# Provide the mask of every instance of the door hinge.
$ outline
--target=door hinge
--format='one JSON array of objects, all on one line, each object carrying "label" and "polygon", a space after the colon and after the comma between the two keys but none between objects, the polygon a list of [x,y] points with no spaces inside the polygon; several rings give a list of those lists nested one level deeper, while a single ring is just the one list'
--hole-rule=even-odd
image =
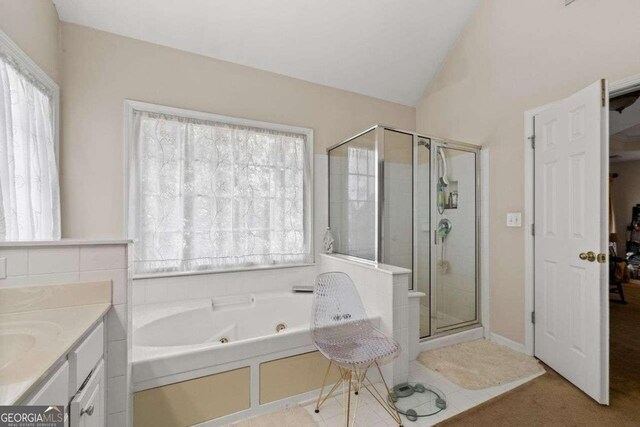
[{"label": "door hinge", "polygon": [[534,236],[535,236],[535,224],[531,224],[531,235]]},{"label": "door hinge", "polygon": [[535,149],[535,142],[536,138],[535,135],[533,135],[527,138],[530,140],[531,144],[531,148],[534,149]]},{"label": "door hinge", "polygon": [[531,323],[535,324],[535,313],[533,310],[531,313]]},{"label": "door hinge", "polygon": [[602,107],[605,107],[606,105],[607,92],[606,87],[606,83],[605,79],[602,79],[601,82],[601,93]]}]

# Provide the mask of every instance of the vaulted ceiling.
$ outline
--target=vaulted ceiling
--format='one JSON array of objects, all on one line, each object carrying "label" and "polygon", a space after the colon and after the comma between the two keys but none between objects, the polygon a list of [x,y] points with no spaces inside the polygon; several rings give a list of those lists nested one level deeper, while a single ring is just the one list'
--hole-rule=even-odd
[{"label": "vaulted ceiling", "polygon": [[477,6],[480,0],[178,0],[54,0],[61,20],[273,72],[414,107],[420,99]]}]

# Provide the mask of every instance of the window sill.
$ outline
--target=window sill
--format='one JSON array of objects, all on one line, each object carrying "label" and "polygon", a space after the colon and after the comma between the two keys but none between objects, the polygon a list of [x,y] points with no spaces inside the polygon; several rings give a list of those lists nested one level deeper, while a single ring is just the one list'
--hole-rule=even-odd
[{"label": "window sill", "polygon": [[229,269],[217,269],[196,271],[184,272],[165,272],[153,273],[133,274],[133,280],[151,279],[160,278],[190,276],[213,274],[235,273],[267,270],[271,270],[306,267],[314,267],[318,264],[315,262],[307,263],[291,264],[271,266],[241,267]]}]

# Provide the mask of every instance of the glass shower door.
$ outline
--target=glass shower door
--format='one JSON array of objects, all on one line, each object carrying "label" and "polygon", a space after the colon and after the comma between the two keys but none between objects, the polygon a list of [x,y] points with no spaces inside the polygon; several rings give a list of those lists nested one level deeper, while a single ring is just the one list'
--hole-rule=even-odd
[{"label": "glass shower door", "polygon": [[432,333],[440,332],[474,323],[478,320],[477,239],[478,224],[477,207],[478,185],[477,176],[477,151],[452,144],[437,143],[432,145],[432,190],[434,194],[434,206],[432,210],[432,233],[434,244],[432,258],[432,289],[431,309]]}]

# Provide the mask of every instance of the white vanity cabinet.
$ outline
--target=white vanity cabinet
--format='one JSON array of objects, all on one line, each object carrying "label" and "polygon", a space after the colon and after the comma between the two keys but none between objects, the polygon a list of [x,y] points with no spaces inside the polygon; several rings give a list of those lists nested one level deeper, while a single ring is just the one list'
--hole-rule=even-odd
[{"label": "white vanity cabinet", "polygon": [[72,427],[103,427],[106,423],[106,395],[105,391],[106,383],[104,355],[104,328],[102,320],[66,355],[64,362],[57,367],[38,389],[33,392],[23,403],[30,405],[62,405],[66,407],[65,425]]},{"label": "white vanity cabinet", "polygon": [[30,405],[54,405],[65,406],[68,401],[69,385],[69,364],[66,360],[64,363],[54,370],[54,371],[39,389],[34,392],[26,401],[25,404]]},{"label": "white vanity cabinet", "polygon": [[68,360],[70,367],[70,382],[71,398],[69,410],[70,427],[101,427],[106,424],[105,411],[106,411],[105,392],[104,343],[104,328],[101,321],[82,341],[78,346],[69,353]]},{"label": "white vanity cabinet", "polygon": [[[39,406],[50,405],[62,406],[66,408],[66,405],[69,387],[69,364],[66,360],[62,365],[58,367],[42,386],[31,395],[25,402],[26,405],[35,405]],[[65,426],[69,426],[69,420],[68,413],[65,413]]]},{"label": "white vanity cabinet", "polygon": [[100,361],[81,389],[71,402],[69,413],[72,427],[100,427],[105,425],[105,384],[104,361]]}]

